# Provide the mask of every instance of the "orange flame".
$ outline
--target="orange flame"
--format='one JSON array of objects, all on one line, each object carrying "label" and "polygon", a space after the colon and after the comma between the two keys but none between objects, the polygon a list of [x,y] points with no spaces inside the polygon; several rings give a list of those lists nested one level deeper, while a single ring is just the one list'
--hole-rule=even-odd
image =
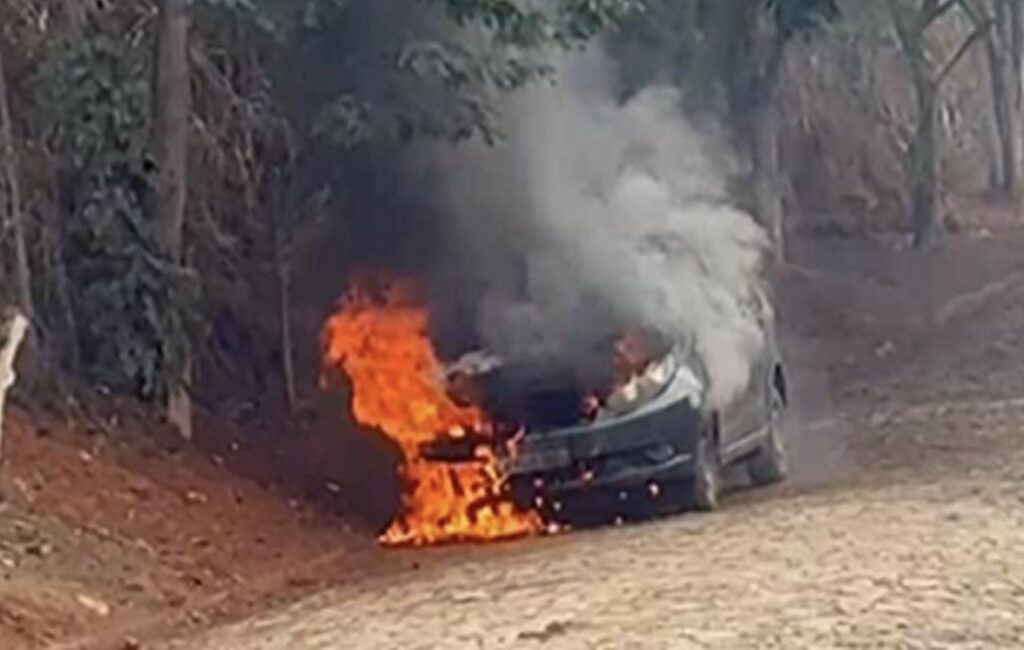
[{"label": "orange flame", "polygon": [[612,360],[612,384],[606,391],[591,394],[584,397],[581,407],[581,414],[585,420],[592,421],[597,418],[607,402],[607,397],[615,390],[628,385],[639,377],[649,368],[653,361],[650,342],[641,330],[628,330],[617,338],[614,344]]},{"label": "orange flame", "polygon": [[506,495],[506,485],[491,444],[481,444],[475,449],[477,463],[439,464],[422,458],[420,445],[446,436],[457,437],[468,431],[487,433],[493,429],[485,413],[476,407],[456,404],[444,390],[441,367],[427,333],[427,310],[415,300],[415,289],[409,282],[385,281],[376,296],[368,283],[358,283],[352,287],[324,328],[325,360],[329,367],[343,370],[352,383],[352,411],[358,423],[378,429],[398,444],[404,457],[400,471],[405,487],[402,497],[402,511],[380,538],[385,545],[426,545],[446,542],[479,541],[522,536],[542,531],[544,525],[537,513],[520,511]]},{"label": "orange flame", "polygon": [[653,356],[643,332],[639,330],[628,330],[615,342],[613,361],[615,386],[620,386],[625,384],[635,377],[641,374],[652,361]]}]

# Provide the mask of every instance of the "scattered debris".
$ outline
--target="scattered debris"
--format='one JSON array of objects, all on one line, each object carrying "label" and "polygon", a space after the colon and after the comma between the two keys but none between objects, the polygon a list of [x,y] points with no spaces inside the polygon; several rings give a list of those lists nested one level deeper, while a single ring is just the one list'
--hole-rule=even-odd
[{"label": "scattered debris", "polygon": [[53,545],[45,542],[38,542],[27,545],[24,549],[25,554],[39,558],[44,558],[52,554],[53,550]]},{"label": "scattered debris", "polygon": [[556,637],[566,635],[569,630],[570,623],[561,621],[553,621],[548,623],[545,627],[537,631],[523,631],[518,634],[517,638],[522,641],[535,641],[539,643],[545,643]]},{"label": "scattered debris", "polygon": [[452,601],[458,604],[465,604],[482,601],[487,599],[488,595],[485,591],[479,590],[467,590],[452,594]]},{"label": "scattered debris", "polygon": [[206,495],[200,492],[194,490],[190,490],[185,493],[184,498],[185,503],[192,505],[202,505],[208,502]]},{"label": "scattered debris", "polygon": [[83,594],[78,594],[75,599],[81,606],[89,610],[96,615],[100,617],[105,618],[109,616],[111,611],[110,606],[102,600]]},{"label": "scattered debris", "polygon": [[288,577],[286,581],[288,585],[294,588],[306,588],[315,585],[317,581],[314,577],[306,575],[296,575]]},{"label": "scattered debris", "polygon": [[145,485],[138,483],[139,484],[134,484],[129,487],[129,492],[139,500],[146,500],[150,498],[151,494],[150,488]]},{"label": "scattered debris", "polygon": [[137,639],[133,637],[128,637],[123,640],[120,646],[119,650],[141,650],[142,646],[141,642]]}]

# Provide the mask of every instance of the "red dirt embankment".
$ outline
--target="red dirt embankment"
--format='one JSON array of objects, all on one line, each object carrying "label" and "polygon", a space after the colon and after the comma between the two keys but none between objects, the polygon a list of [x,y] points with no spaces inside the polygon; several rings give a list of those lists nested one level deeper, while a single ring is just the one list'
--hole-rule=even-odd
[{"label": "red dirt embankment", "polygon": [[[274,460],[287,465],[290,456],[252,449],[258,445],[241,435],[207,434],[201,450],[140,419],[122,423],[113,414],[70,418],[30,415],[25,410],[12,409],[7,425],[6,455],[0,473],[0,647],[9,650],[50,647],[131,647],[139,631],[181,630],[228,618],[344,580],[364,552],[374,552],[371,534],[352,532],[350,525],[309,499],[288,497],[285,484],[273,484],[274,474],[287,474],[287,467],[272,471]],[[321,482],[326,497],[341,490],[343,485]],[[264,482],[239,477],[239,473],[264,478]],[[312,474],[303,477],[307,488],[314,479]]]}]

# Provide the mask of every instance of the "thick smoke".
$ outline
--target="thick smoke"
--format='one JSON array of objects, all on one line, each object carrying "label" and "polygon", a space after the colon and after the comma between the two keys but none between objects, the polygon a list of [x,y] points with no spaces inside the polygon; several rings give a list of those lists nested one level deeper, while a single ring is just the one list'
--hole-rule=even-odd
[{"label": "thick smoke", "polygon": [[608,343],[628,328],[644,326],[695,346],[710,374],[709,400],[722,406],[748,385],[753,359],[763,344],[763,331],[749,303],[758,288],[760,267],[768,239],[750,216],[730,206],[725,185],[727,171],[715,156],[722,149],[696,131],[680,112],[677,92],[667,87],[649,87],[623,103],[613,96],[613,67],[599,54],[591,53],[563,61],[555,83],[523,90],[509,102],[507,138],[502,146],[466,145],[441,152],[446,208],[451,215],[461,296],[472,296],[476,333],[483,343],[507,361],[537,368],[567,368],[578,377],[592,376],[608,364]]}]

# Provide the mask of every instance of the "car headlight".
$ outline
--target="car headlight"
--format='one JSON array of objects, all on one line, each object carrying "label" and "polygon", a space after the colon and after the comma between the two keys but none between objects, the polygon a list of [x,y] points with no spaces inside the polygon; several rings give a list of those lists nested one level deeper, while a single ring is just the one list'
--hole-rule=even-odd
[{"label": "car headlight", "polygon": [[676,378],[680,386],[680,391],[689,402],[694,409],[702,407],[705,385],[694,371],[689,365],[682,365],[678,370],[676,374]]},{"label": "car headlight", "polygon": [[695,408],[700,406],[703,385],[691,368],[681,362],[677,351],[672,351],[661,359],[648,365],[643,372],[633,376],[625,383],[616,387],[606,399],[599,415],[599,419],[621,415],[639,407],[660,394],[674,381],[681,384],[683,393]]}]

